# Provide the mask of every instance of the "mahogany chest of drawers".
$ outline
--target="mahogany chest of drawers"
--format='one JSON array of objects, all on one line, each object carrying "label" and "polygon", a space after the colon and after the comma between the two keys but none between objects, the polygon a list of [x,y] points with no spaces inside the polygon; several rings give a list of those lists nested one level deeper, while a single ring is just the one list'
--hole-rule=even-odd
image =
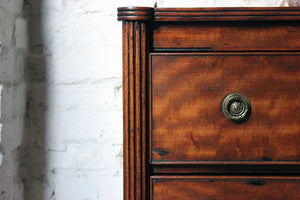
[{"label": "mahogany chest of drawers", "polygon": [[215,199],[230,200],[241,199],[245,200],[262,199],[282,200],[291,199],[300,199],[300,74],[300,8],[165,8],[126,7],[118,9],[118,19],[123,21],[123,94],[124,118],[124,200],[200,200]]}]

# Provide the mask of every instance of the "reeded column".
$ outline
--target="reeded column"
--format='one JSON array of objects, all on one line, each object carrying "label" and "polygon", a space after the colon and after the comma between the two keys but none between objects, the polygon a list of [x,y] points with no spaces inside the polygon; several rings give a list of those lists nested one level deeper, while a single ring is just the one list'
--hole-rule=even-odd
[{"label": "reeded column", "polygon": [[148,157],[147,150],[148,146],[147,121],[147,77],[150,27],[153,19],[153,8],[143,7],[125,7],[123,8],[118,8],[118,20],[123,21],[123,111],[124,137],[123,148],[124,170],[124,200],[146,200],[149,192],[149,181],[147,177],[148,169]]}]

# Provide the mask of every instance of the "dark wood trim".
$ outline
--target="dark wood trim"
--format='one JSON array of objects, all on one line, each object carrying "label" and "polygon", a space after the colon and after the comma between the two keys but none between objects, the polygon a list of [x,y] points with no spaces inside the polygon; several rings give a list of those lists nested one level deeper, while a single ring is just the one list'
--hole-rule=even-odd
[{"label": "dark wood trim", "polygon": [[149,61],[148,74],[149,78],[148,85],[149,88],[148,89],[149,97],[148,95],[149,109],[149,138],[148,136],[149,140],[148,142],[149,144],[149,158],[148,162],[151,163],[152,161],[152,145],[153,147],[152,138],[152,125],[153,127],[152,120],[153,122],[152,117],[152,84],[152,53],[149,53]]},{"label": "dark wood trim", "polygon": [[118,20],[129,21],[152,21],[153,19],[153,13],[154,9],[149,7],[120,7],[122,8],[118,8]]},{"label": "dark wood trim", "polygon": [[279,21],[288,20],[300,20],[300,7],[273,7],[267,8],[261,7],[235,7],[233,8],[156,8],[154,15],[155,21],[213,21],[258,21],[281,20]]},{"label": "dark wood trim", "polygon": [[180,175],[174,176],[157,175],[155,176],[151,176],[151,180],[155,179],[174,180],[178,179],[183,180],[190,180],[195,179],[204,180],[208,179],[225,180],[231,180],[250,179],[256,179],[265,178],[269,180],[287,180],[285,179],[294,180],[299,180],[300,178],[300,177],[286,176],[283,177],[279,176],[209,176],[211,175],[204,176],[200,176],[196,175],[192,176],[187,175],[185,176],[178,176]]},{"label": "dark wood trim", "polygon": [[146,199],[148,195],[148,186],[149,182],[148,173],[149,165],[148,158],[147,127],[147,86],[147,72],[149,48],[149,25],[143,22],[137,21],[123,21],[123,85],[124,135],[124,198],[126,200],[139,200]]},{"label": "dark wood trim", "polygon": [[222,165],[210,164],[212,165],[206,164],[201,165],[152,165],[153,175],[166,174],[230,174],[234,175],[243,174],[272,174],[298,174],[299,176],[300,170],[299,165],[288,165],[280,164],[276,165],[272,164],[258,165],[253,164],[251,165],[236,164],[236,165],[232,164]]},{"label": "dark wood trim", "polygon": [[154,52],[150,54],[151,58],[153,56],[222,56],[220,55],[229,56],[256,56],[260,55],[267,56],[288,56],[286,55],[293,56],[299,56],[300,54],[300,52],[299,51],[295,51],[289,52],[290,51],[282,52],[274,52],[263,51],[259,52],[180,52],[182,53],[174,52]]},{"label": "dark wood trim", "polygon": [[296,161],[152,161],[151,164],[160,165],[296,165],[300,166],[300,162]]}]

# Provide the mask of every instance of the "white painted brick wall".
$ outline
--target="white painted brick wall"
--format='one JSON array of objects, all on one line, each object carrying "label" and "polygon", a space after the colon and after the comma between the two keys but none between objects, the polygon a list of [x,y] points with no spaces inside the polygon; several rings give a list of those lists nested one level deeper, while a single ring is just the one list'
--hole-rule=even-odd
[{"label": "white painted brick wall", "polygon": [[[32,13],[37,17],[41,16],[42,26],[40,30],[36,19],[29,20],[30,28],[37,36],[30,35],[32,48],[29,60],[30,91],[28,97],[30,103],[27,116],[31,119],[27,127],[26,134],[31,140],[27,141],[27,152],[29,157],[26,165],[25,186],[25,198],[32,200],[46,199],[67,200],[95,200],[100,199],[119,200],[123,197],[122,184],[122,143],[123,139],[122,120],[122,23],[117,21],[117,7],[134,5],[145,6],[154,6],[154,1],[100,1],[89,0],[71,1],[62,0],[44,1],[40,8],[34,4],[37,0],[31,0]],[[42,39],[39,40],[38,32],[42,32]]]},{"label": "white painted brick wall", "polygon": [[[55,193],[56,199],[108,199],[117,200],[122,199],[122,95],[121,86],[122,82],[121,31],[121,23],[116,21],[116,8],[120,6],[120,2],[98,2],[85,0],[76,2],[66,2],[62,4],[49,4],[45,7],[54,8],[44,17],[50,21],[45,28],[47,49],[53,48],[49,62],[52,69],[49,73],[49,95],[50,104],[48,116],[49,127],[47,131],[51,136],[47,138],[47,148],[51,149],[47,156],[49,169],[56,172],[50,175],[49,182],[53,187],[48,189],[48,195]],[[153,6],[153,3],[143,3],[147,6]],[[136,1],[129,5],[135,5]]]},{"label": "white painted brick wall", "polygon": [[[0,0],[0,11],[1,50],[0,59],[0,91],[2,86],[0,133],[2,132],[0,152],[4,150],[4,156],[0,172],[0,200],[99,200],[122,200],[122,194],[122,93],[122,53],[121,22],[117,22],[117,7],[124,6],[148,6],[153,7],[155,0],[126,0],[101,1],[89,0],[57,0],[51,1],[27,0],[24,9],[22,0]],[[158,7],[222,6],[277,6],[281,5],[281,0],[205,0],[201,1],[163,0],[158,0]],[[24,120],[25,108],[27,107],[25,123]]]}]

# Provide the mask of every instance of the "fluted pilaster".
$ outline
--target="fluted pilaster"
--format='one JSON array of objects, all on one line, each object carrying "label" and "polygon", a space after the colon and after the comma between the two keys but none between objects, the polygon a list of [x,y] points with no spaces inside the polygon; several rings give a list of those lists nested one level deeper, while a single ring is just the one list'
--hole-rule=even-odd
[{"label": "fluted pilaster", "polygon": [[118,8],[118,19],[123,21],[123,101],[124,139],[123,147],[124,159],[124,200],[146,200],[148,195],[148,185],[149,181],[146,175],[149,169],[148,164],[148,158],[147,151],[148,147],[147,120],[147,91],[147,77],[149,45],[149,32],[153,15],[153,8],[137,7]]}]

